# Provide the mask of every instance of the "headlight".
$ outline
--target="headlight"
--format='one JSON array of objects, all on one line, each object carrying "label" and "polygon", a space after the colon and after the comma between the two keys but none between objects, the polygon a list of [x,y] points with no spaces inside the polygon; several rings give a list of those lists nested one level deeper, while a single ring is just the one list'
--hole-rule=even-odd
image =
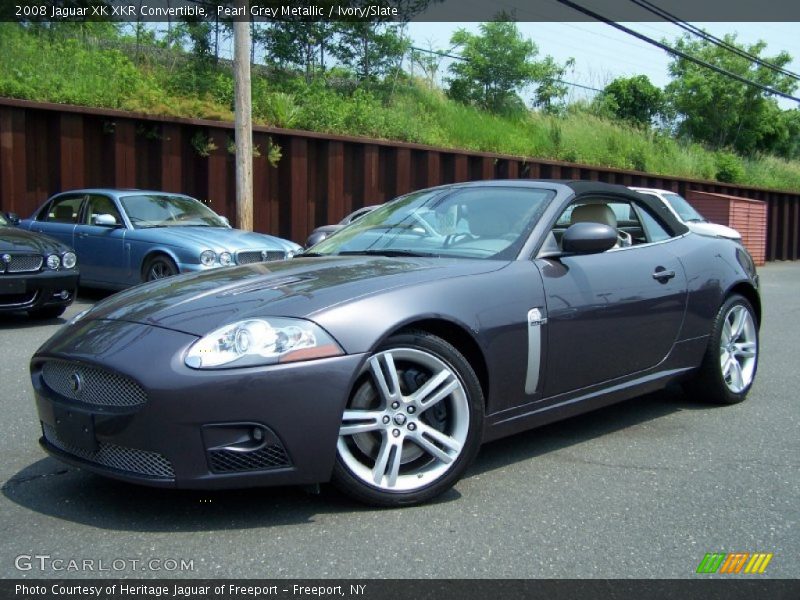
[{"label": "headlight", "polygon": [[194,369],[213,368],[227,368],[274,364],[342,355],[342,350],[332,337],[314,323],[300,319],[286,318],[269,318],[267,319],[250,319],[233,323],[215,330],[193,344],[186,355],[185,364]]},{"label": "headlight", "polygon": [[200,260],[201,264],[205,266],[209,266],[213,265],[216,259],[216,254],[211,250],[204,250],[200,255]]},{"label": "headlight", "polygon": [[224,266],[228,266],[232,264],[233,262],[231,254],[227,252],[222,252],[219,256],[219,261],[220,265]]},{"label": "headlight", "polygon": [[49,255],[47,258],[47,264],[48,268],[55,270],[59,268],[61,264],[61,258],[57,255]]},{"label": "headlight", "polygon": [[73,269],[77,263],[77,259],[75,253],[71,252],[67,252],[62,255],[62,261],[61,259],[62,264],[65,269]]}]

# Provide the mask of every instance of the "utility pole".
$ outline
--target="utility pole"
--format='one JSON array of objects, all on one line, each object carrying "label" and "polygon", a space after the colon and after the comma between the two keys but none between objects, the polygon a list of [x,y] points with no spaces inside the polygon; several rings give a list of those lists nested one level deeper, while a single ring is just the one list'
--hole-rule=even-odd
[{"label": "utility pole", "polygon": [[[253,154],[251,88],[251,66],[250,61],[251,33],[249,20],[239,16],[233,23],[234,47],[235,96],[234,103],[235,118],[236,174],[236,190],[237,228],[247,231],[253,231],[253,183],[252,168]],[[237,0],[237,6],[244,7],[244,14],[249,14],[248,5],[250,0]]]}]

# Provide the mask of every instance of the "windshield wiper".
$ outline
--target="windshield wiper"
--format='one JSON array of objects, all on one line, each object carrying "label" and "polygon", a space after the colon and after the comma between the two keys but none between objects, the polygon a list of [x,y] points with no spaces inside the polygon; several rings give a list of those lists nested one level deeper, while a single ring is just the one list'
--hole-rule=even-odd
[{"label": "windshield wiper", "polygon": [[327,256],[327,255],[317,252],[306,252],[308,251],[295,255],[296,259],[298,257],[318,257]]},{"label": "windshield wiper", "polygon": [[342,251],[337,254],[342,255],[371,255],[392,257],[396,256],[401,257],[431,257],[440,258],[440,255],[435,253],[398,249],[366,249],[364,250]]}]

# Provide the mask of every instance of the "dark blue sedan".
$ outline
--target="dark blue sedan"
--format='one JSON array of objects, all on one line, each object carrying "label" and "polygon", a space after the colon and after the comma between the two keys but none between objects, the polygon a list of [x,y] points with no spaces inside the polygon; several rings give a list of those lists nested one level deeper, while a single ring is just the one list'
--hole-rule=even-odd
[{"label": "dark blue sedan", "polygon": [[20,227],[52,236],[73,247],[81,265],[81,285],[117,289],[182,273],[207,270],[223,266],[237,265],[291,258],[302,247],[290,241],[264,234],[247,232],[231,228],[227,221],[197,200],[188,196],[158,191],[107,189],[84,189],[60,193],[50,198],[32,217],[21,222]]}]

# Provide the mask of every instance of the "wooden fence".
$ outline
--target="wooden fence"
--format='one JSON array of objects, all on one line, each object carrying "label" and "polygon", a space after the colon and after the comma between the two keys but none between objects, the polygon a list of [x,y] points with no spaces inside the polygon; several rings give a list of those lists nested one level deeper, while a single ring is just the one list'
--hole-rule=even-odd
[{"label": "wooden fence", "polygon": [[[254,229],[302,242],[315,226],[338,221],[342,216],[363,205],[379,203],[411,190],[445,183],[494,178],[581,179],[670,189],[686,196],[688,190],[728,194],[767,202],[767,260],[797,260],[800,252],[800,192],[778,191],[615,169],[489,153],[452,150],[419,145],[256,126],[253,140],[262,155],[254,160]],[[82,187],[127,187],[183,192],[208,202],[214,210],[235,222],[233,134],[232,123],[167,117],[0,98],[0,209],[28,216],[52,193]],[[275,167],[265,157],[271,144],[279,145],[282,156]]]}]

